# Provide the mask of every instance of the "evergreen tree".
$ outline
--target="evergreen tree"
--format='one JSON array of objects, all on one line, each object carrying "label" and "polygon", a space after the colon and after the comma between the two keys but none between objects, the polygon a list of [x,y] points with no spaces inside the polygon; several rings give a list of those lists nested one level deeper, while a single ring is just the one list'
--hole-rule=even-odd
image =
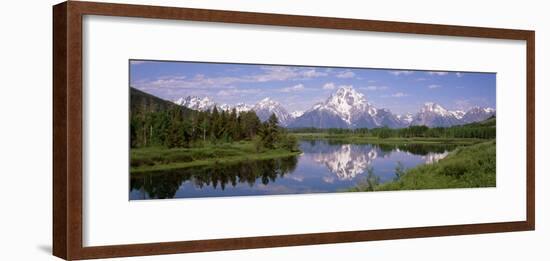
[{"label": "evergreen tree", "polygon": [[236,110],[234,107],[230,113],[229,113],[227,126],[228,136],[229,136],[231,141],[238,140],[241,138],[239,127],[239,124]]},{"label": "evergreen tree", "polygon": [[279,133],[278,120],[275,114],[272,114],[269,118],[263,125],[259,134],[260,134],[261,139],[263,147],[270,149],[274,149],[276,144],[279,140]]}]

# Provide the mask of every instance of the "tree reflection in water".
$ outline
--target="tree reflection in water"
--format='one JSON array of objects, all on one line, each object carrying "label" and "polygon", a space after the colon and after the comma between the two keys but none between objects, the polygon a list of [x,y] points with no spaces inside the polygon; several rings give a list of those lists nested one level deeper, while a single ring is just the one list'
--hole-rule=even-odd
[{"label": "tree reflection in water", "polygon": [[298,160],[297,156],[288,157],[268,160],[246,161],[229,164],[216,164],[209,166],[162,171],[149,172],[145,174],[137,174],[132,177],[130,181],[130,191],[137,190],[141,192],[143,198],[162,199],[169,198],[173,198],[183,182],[192,182],[196,188],[210,187],[217,189],[225,190],[228,185],[235,187],[240,183],[246,183],[252,188],[259,179],[264,186],[287,174],[293,172],[297,165]]},{"label": "tree reflection in water", "polygon": [[457,145],[451,144],[414,144],[408,143],[410,144],[379,144],[375,146],[379,147],[383,152],[391,152],[397,149],[417,155],[425,156],[431,154],[435,153],[439,154],[451,151],[457,147]]},{"label": "tree reflection in water", "polygon": [[458,145],[440,144],[352,144],[336,141],[312,140],[300,142],[301,156],[295,156],[269,160],[247,161],[236,163],[221,163],[208,166],[133,174],[130,180],[130,199],[159,199],[181,197],[189,198],[198,197],[303,193],[342,191],[354,187],[368,176],[371,183],[384,182],[394,179],[396,162],[402,162],[404,169],[413,167],[417,165],[433,163],[447,156],[448,152],[454,150]]}]

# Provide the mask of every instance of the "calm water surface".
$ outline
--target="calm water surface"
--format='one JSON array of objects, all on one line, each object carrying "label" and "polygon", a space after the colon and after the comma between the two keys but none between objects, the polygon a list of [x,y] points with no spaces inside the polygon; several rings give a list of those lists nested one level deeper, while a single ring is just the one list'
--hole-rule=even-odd
[{"label": "calm water surface", "polygon": [[315,141],[300,141],[301,155],[273,160],[251,161],[232,164],[192,168],[146,173],[130,179],[130,200],[170,198],[185,198],[260,195],[294,194],[332,192],[338,192],[345,191],[364,181],[367,175],[367,168],[372,167],[374,175],[378,176],[381,183],[393,180],[395,176],[395,169],[399,161],[406,169],[423,164],[430,164],[443,158],[456,146],[447,145],[404,144],[396,145],[346,144],[321,140]]}]

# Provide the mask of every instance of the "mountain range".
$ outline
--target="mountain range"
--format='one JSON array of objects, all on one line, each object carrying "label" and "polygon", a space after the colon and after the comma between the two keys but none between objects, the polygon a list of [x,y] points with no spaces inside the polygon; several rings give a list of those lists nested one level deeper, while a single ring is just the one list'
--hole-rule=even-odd
[{"label": "mountain range", "polygon": [[183,97],[172,102],[190,109],[203,111],[212,109],[216,107],[222,110],[230,110],[234,109],[238,112],[253,110],[263,122],[267,120],[271,114],[275,114],[282,126],[293,128],[313,127],[318,128],[373,128],[380,127],[401,128],[418,125],[425,125],[429,127],[445,127],[482,121],[496,114],[495,109],[491,108],[472,107],[466,111],[456,110],[448,110],[436,103],[426,102],[416,114],[409,113],[401,115],[392,113],[389,109],[377,108],[366,100],[365,95],[346,85],[340,88],[330,95],[325,101],[314,104],[311,108],[303,112],[301,111],[288,112],[280,103],[269,98],[265,98],[253,105],[241,103],[232,106],[225,104],[218,104],[208,97],[201,98],[194,96]]}]

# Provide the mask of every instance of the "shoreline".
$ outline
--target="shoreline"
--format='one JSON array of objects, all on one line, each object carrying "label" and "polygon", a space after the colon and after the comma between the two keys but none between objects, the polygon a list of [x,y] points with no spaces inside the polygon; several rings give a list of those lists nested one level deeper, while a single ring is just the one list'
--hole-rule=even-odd
[{"label": "shoreline", "polygon": [[[225,153],[235,153],[230,156],[216,156],[193,160],[186,160],[163,163],[145,164],[134,167],[130,166],[130,174],[133,175],[146,172],[188,168],[205,166],[217,164],[228,164],[246,161],[266,160],[273,159],[296,156],[300,155],[302,151],[289,151],[281,149],[272,150],[261,152],[251,151],[250,148],[251,144],[244,144],[246,146],[238,146],[243,144],[241,142],[233,147],[230,145],[224,144],[214,149]],[[198,154],[196,151],[202,148],[179,149],[157,148],[148,148],[132,149],[131,154],[146,152],[149,150],[162,153],[166,155],[172,155],[176,157],[192,157],[187,155],[183,156],[181,154]],[[157,159],[162,156],[155,155],[140,159],[147,161],[153,162],[153,159]]]},{"label": "shoreline", "polygon": [[[130,176],[147,172],[189,168],[205,166],[217,164],[230,164],[244,161],[267,160],[301,155],[302,151],[297,151],[293,152],[282,149],[277,149],[258,152],[254,149],[252,142],[248,141],[246,142],[226,143],[214,145],[210,144],[203,147],[172,149],[161,147],[134,148],[130,150]],[[393,145],[398,144],[455,145],[463,145],[470,146],[486,142],[488,140],[476,139],[452,138],[388,138],[366,137],[358,135],[318,133],[301,133],[299,134],[292,134],[301,141],[322,140],[352,144],[389,144]]]},{"label": "shoreline", "polygon": [[450,152],[448,156],[432,164],[424,164],[405,170],[402,176],[395,180],[380,184],[374,186],[374,190],[358,186],[349,189],[348,192],[385,191],[420,190],[429,189],[470,188],[496,187],[496,171],[494,162],[496,161],[496,140],[492,139],[484,142],[468,146],[460,147]]},{"label": "shoreline", "polygon": [[344,142],[356,144],[404,144],[408,143],[415,144],[440,144],[463,145],[472,145],[488,141],[487,139],[467,138],[434,138],[426,137],[398,138],[381,138],[369,136],[342,134],[316,133],[292,133],[289,135],[294,135],[299,140],[307,141],[310,140],[327,140],[339,142]]}]

